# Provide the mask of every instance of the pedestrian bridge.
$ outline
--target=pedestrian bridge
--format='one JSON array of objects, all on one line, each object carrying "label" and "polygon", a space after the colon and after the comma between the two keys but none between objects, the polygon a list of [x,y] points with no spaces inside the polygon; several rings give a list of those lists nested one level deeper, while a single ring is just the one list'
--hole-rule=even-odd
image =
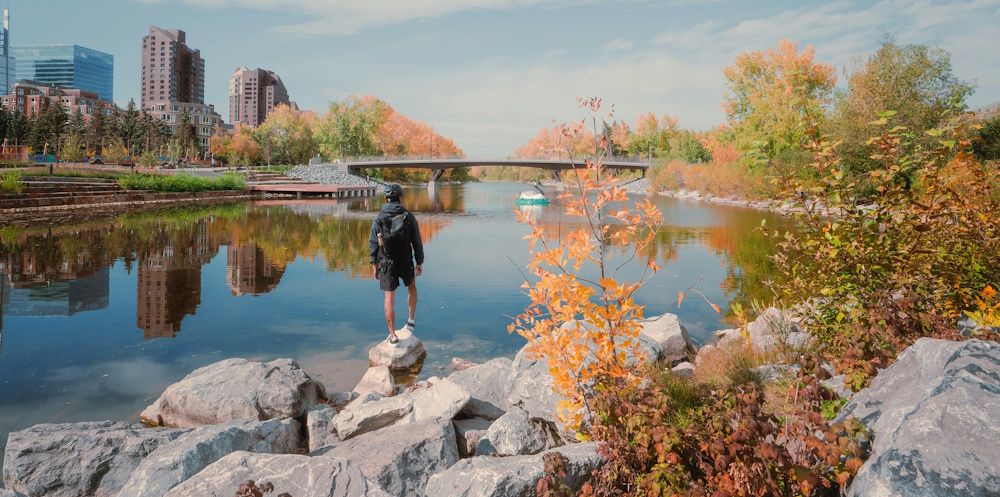
[{"label": "pedestrian bridge", "polygon": [[[457,168],[479,166],[511,166],[540,168],[552,171],[555,178],[561,181],[561,171],[585,168],[585,160],[581,159],[572,160],[566,159],[485,159],[399,158],[363,158],[342,160],[340,166],[346,165],[348,171],[354,174],[360,174],[361,170],[367,168],[398,168],[427,169],[431,170],[431,183],[436,183],[443,174],[445,170]],[[642,171],[643,177],[650,166],[649,162],[625,159],[603,160],[603,167],[616,171],[633,170]]]}]

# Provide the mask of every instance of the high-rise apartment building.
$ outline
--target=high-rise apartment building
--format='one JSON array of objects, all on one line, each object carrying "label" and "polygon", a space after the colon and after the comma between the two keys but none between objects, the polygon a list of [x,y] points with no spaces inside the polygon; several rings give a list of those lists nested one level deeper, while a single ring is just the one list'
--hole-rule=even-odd
[{"label": "high-rise apartment building", "polygon": [[149,110],[151,102],[177,102],[195,104],[204,104],[204,85],[205,63],[199,51],[187,46],[185,32],[178,30],[165,30],[150,25],[148,35],[142,39],[142,55],[141,108]]},{"label": "high-rise apartment building", "polygon": [[258,68],[253,70],[243,67],[237,67],[233,75],[230,79],[230,122],[234,125],[238,123],[251,127],[255,127],[266,120],[266,116],[272,112],[278,104],[285,104],[297,109],[289,99],[287,91],[280,77],[273,72]]},{"label": "high-rise apartment building", "polygon": [[3,10],[3,24],[0,30],[0,50],[3,50],[0,54],[0,76],[3,82],[3,87],[0,94],[7,94],[10,90],[13,83],[16,79],[15,58],[11,56],[9,41],[9,14],[8,10]]},{"label": "high-rise apartment building", "polygon": [[11,55],[16,60],[15,65],[18,78],[34,81],[47,85],[79,89],[96,93],[100,99],[106,102],[113,102],[113,85],[114,59],[112,55],[76,45],[64,44],[60,45],[20,45],[10,47]]}]

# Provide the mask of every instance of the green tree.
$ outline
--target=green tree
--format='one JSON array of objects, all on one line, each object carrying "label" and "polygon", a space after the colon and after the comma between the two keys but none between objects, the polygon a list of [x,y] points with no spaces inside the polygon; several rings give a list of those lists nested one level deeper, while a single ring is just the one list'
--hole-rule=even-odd
[{"label": "green tree", "polygon": [[331,102],[326,116],[319,126],[318,134],[319,148],[327,157],[370,156],[383,155],[377,139],[377,133],[384,125],[389,105],[375,97],[359,97],[353,95],[343,101]]},{"label": "green tree", "polygon": [[893,124],[906,128],[902,135],[904,150],[937,148],[937,138],[924,133],[941,125],[945,110],[953,109],[964,110],[966,98],[974,92],[974,85],[958,79],[952,72],[949,53],[944,49],[922,45],[897,45],[892,38],[887,38],[876,52],[867,57],[855,59],[854,70],[849,77],[847,90],[838,92],[834,110],[834,134],[843,141],[838,149],[848,170],[856,174],[864,174],[879,166],[880,162],[870,157],[876,150],[869,140],[880,133],[880,129],[875,123],[879,111],[894,111]]},{"label": "green tree", "polygon": [[100,155],[103,151],[103,143],[105,138],[106,128],[106,117],[104,113],[104,104],[100,99],[90,114],[90,118],[86,130],[86,145],[88,152],[94,155]]},{"label": "green tree", "polygon": [[71,162],[81,162],[84,156],[85,139],[78,131],[69,131],[64,139],[60,148],[59,153],[64,160]]},{"label": "green tree", "polygon": [[825,107],[829,102],[836,80],[834,66],[814,62],[814,49],[809,45],[800,54],[795,43],[782,38],[775,48],[737,55],[734,63],[723,70],[730,93],[726,93],[723,105],[734,142],[747,164],[761,164],[761,154],[771,158],[786,150],[799,147],[806,129],[803,125],[804,116],[808,115],[814,120],[822,120]]},{"label": "green tree", "polygon": [[140,114],[133,99],[131,99],[125,111],[121,116],[121,123],[118,131],[118,135],[125,144],[130,155],[136,155],[137,145],[142,142],[144,138],[144,129]]},{"label": "green tree", "polygon": [[62,105],[61,101],[55,100],[49,107],[39,114],[32,128],[31,133],[28,139],[29,144],[36,153],[41,153],[44,151],[51,153],[55,153],[58,147],[58,143],[62,136],[68,119],[66,110]]},{"label": "green tree", "polygon": [[86,122],[83,116],[82,109],[78,106],[73,114],[68,119],[66,133],[76,133],[82,136],[86,131]]},{"label": "green tree", "polygon": [[105,143],[113,137],[117,137],[120,136],[121,119],[121,114],[117,106],[118,105],[112,105],[112,109],[105,121]]},{"label": "green tree", "polygon": [[194,133],[191,117],[187,110],[187,106],[181,105],[182,109],[177,121],[171,145],[172,151],[175,157],[183,157],[187,158],[198,155],[199,148]]},{"label": "green tree", "polygon": [[31,130],[31,123],[25,114],[15,111],[11,111],[5,137],[8,141],[8,145],[25,145],[29,134]]},{"label": "green tree", "polygon": [[676,137],[670,140],[670,156],[683,160],[688,163],[708,162],[712,158],[710,152],[704,147],[696,132],[689,130],[679,131]]},{"label": "green tree", "polygon": [[978,139],[972,142],[972,151],[980,161],[1000,161],[1000,104],[993,109],[984,113],[984,116],[979,123],[981,127],[976,134]]}]

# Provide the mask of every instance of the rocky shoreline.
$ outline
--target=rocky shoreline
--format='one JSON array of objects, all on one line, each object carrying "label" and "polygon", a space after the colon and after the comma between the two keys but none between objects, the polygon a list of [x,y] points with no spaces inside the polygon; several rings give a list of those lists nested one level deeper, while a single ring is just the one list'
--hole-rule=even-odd
[{"label": "rocky shoreline", "polygon": [[[559,399],[544,361],[527,359],[523,348],[514,359],[500,358],[409,385],[397,385],[397,375],[419,368],[426,354],[418,337],[403,332],[398,347],[382,342],[369,351],[370,368],[352,392],[329,392],[289,358],[262,363],[233,358],[200,368],[169,388],[141,414],[143,425],[114,421],[37,425],[10,435],[6,445],[1,496],[231,496],[245,480],[271,481],[277,493],[286,492],[295,497],[384,495],[469,496],[533,496],[546,454],[555,450],[567,457],[568,483],[576,489],[604,462],[595,443],[577,443],[553,415]],[[1000,461],[1000,445],[976,442],[1000,439],[1000,344],[976,340],[961,342],[921,339],[847,404],[839,416],[856,415],[875,432],[872,455],[849,490],[850,495],[987,495],[996,489],[1000,471],[992,462]],[[746,340],[737,329],[717,333],[717,342],[696,350],[682,324],[673,313],[645,320],[639,342],[646,362],[661,360],[679,375],[691,374],[705,353]],[[810,337],[777,309],[769,309],[746,328],[752,344],[759,348],[806,345]],[[793,365],[758,367],[761,377],[788,373]],[[826,384],[838,388],[837,377]]]}]

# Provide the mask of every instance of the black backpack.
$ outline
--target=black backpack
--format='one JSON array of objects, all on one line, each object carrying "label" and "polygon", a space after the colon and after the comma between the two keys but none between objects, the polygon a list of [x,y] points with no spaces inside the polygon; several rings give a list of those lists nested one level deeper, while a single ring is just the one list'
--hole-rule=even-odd
[{"label": "black backpack", "polygon": [[410,243],[408,215],[404,212],[393,216],[381,217],[377,221],[378,227],[377,232],[380,248],[379,252],[380,258],[380,265],[383,272],[388,272],[394,264],[401,265],[410,255]]}]

